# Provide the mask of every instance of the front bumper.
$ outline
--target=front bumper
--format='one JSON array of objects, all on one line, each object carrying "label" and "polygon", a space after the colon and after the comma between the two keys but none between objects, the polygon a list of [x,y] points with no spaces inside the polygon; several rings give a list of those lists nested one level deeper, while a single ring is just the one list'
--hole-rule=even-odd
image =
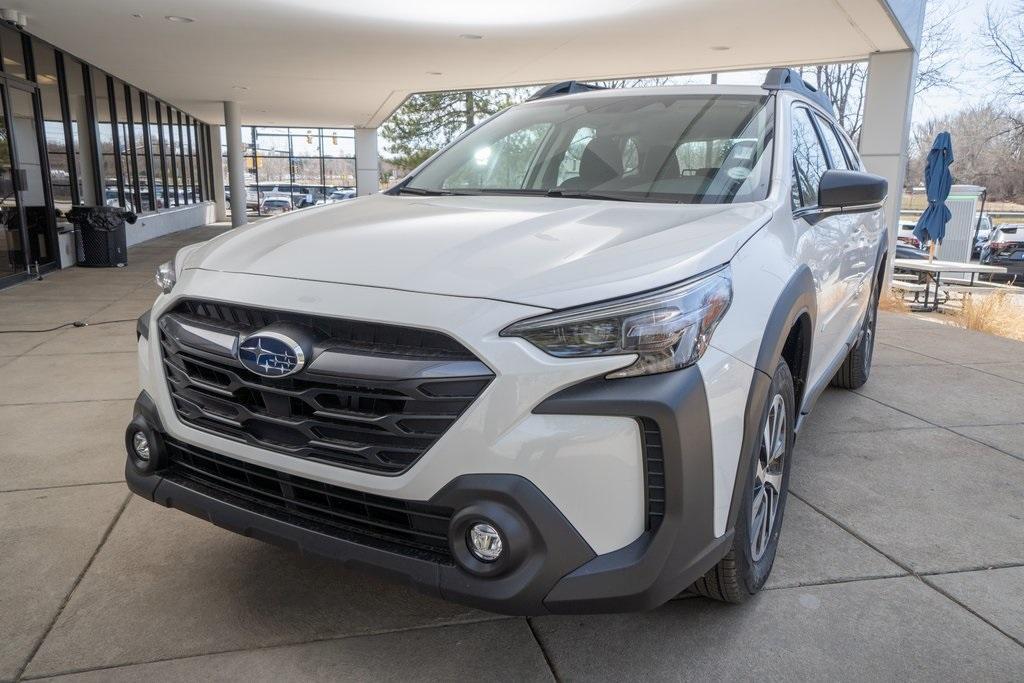
[{"label": "front bumper", "polygon": [[[635,611],[656,607],[687,587],[723,557],[731,543],[731,533],[714,536],[714,478],[708,401],[701,372],[697,366],[661,375],[614,380],[590,380],[569,387],[544,400],[533,411],[539,415],[577,415],[610,416],[639,420],[647,437],[645,448],[646,529],[632,544],[599,555],[544,493],[525,477],[498,473],[466,474],[453,478],[426,502],[454,510],[448,533],[453,561],[445,562],[362,543],[286,515],[277,515],[210,489],[194,486],[165,468],[143,473],[130,456],[125,470],[129,488],[140,496],[189,513],[238,533],[391,575],[436,596],[496,612],[528,614]],[[510,561],[498,569],[468,566],[460,554],[466,519],[493,520],[509,532]],[[136,420],[143,419],[158,441],[167,433],[153,400],[143,392],[136,405]]]}]

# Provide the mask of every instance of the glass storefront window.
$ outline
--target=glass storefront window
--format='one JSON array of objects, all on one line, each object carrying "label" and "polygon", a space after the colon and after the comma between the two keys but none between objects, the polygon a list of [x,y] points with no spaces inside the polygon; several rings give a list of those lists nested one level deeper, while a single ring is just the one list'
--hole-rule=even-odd
[{"label": "glass storefront window", "polygon": [[80,204],[93,204],[92,191],[92,169],[83,165],[82,143],[89,138],[86,100],[82,72],[82,65],[76,60],[63,54],[63,74],[65,79],[72,138],[71,143],[72,162],[76,171],[77,189]]},{"label": "glass storefront window", "polygon": [[323,129],[323,153],[325,157],[346,157],[351,158],[355,156],[355,152],[354,131],[350,129]]},{"label": "glass storefront window", "polygon": [[136,179],[137,195],[139,202],[138,211],[152,211],[149,183],[149,177],[146,165],[146,152],[143,119],[142,101],[138,91],[134,88],[129,87],[127,92],[126,103],[130,110],[125,114],[131,114],[130,121],[129,153],[132,164],[132,169]]},{"label": "glass storefront window", "polygon": [[25,60],[21,34],[6,26],[0,26],[0,53],[2,53],[3,69],[5,73],[23,78],[26,78]]},{"label": "glass storefront window", "polygon": [[116,115],[117,125],[116,156],[118,157],[117,162],[120,166],[121,180],[121,190],[124,200],[122,205],[133,211],[138,211],[134,197],[136,185],[132,167],[132,153],[130,142],[127,109],[124,93],[124,83],[114,78],[113,82],[114,100],[115,105],[112,111]]},{"label": "glass storefront window", "polygon": [[293,182],[296,184],[322,186],[323,184],[321,162],[321,158],[293,158],[292,163],[292,168]]},{"label": "glass storefront window", "polygon": [[51,191],[55,209],[64,212],[71,208],[73,201],[71,181],[71,169],[68,162],[68,148],[64,117],[61,107],[56,60],[56,55],[53,49],[45,45],[37,45],[34,53],[36,68],[36,81],[39,86],[43,109],[44,133],[49,169]]},{"label": "glass storefront window", "polygon": [[119,190],[118,176],[121,150],[115,149],[114,138],[114,131],[111,114],[111,104],[108,91],[106,74],[95,68],[90,68],[93,97],[100,157],[100,179],[103,196],[96,203],[110,206],[121,206],[122,202]]},{"label": "glass storefront window", "polygon": [[173,117],[173,109],[168,106],[163,110],[165,119],[163,125],[165,150],[168,161],[168,180],[172,206],[178,206],[182,204],[181,190],[180,165],[178,161],[179,145]]},{"label": "glass storefront window", "polygon": [[291,129],[291,152],[294,157],[321,157],[320,134],[318,129],[308,129],[297,134],[296,131],[302,129]]},{"label": "glass storefront window", "polygon": [[212,185],[208,126],[185,112],[180,112],[99,69],[83,63],[40,40],[0,22],[0,80],[4,86],[4,110],[0,125],[0,176],[22,180],[22,185],[2,198],[5,210],[0,217],[0,252],[5,252],[14,270],[0,271],[2,285],[24,279],[30,266],[47,268],[57,263],[58,226],[54,219],[77,205],[122,206],[138,212],[164,209],[173,197],[174,205],[196,202],[211,195]]},{"label": "glass storefront window", "polygon": [[355,174],[355,159],[324,159],[325,184],[329,189],[335,187],[354,188],[356,185]]},{"label": "glass storefront window", "polygon": [[256,152],[258,156],[272,156],[287,157],[290,155],[289,146],[289,137],[286,135],[275,135],[257,134],[256,141]]},{"label": "glass storefront window", "polygon": [[[342,128],[243,126],[241,132],[246,171],[247,211],[261,215],[262,200],[269,196],[291,195],[293,208],[340,200],[338,195],[332,196],[332,189],[355,188],[354,130]],[[226,129],[221,126],[220,147],[224,177],[214,180],[229,188]]]}]

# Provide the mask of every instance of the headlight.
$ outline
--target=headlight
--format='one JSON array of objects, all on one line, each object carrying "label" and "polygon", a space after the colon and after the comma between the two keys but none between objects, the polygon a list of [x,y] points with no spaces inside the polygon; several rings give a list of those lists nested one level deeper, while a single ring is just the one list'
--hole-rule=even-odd
[{"label": "headlight", "polygon": [[614,378],[653,374],[679,369],[697,362],[704,352],[717,325],[728,309],[732,295],[730,267],[726,265],[706,275],[660,290],[544,315],[515,323],[501,332],[501,336],[517,336],[525,339],[552,356],[570,358],[630,354],[637,354],[636,363],[607,375]]},{"label": "headlight", "polygon": [[176,274],[175,261],[171,260],[158,266],[155,276],[156,283],[164,294],[170,293],[176,283]]}]

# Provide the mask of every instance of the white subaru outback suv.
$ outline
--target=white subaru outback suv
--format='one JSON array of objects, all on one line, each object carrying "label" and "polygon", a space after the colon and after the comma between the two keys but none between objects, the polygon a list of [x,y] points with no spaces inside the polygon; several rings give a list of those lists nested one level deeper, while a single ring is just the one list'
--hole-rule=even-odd
[{"label": "white subaru outback suv", "polygon": [[571,82],[552,86],[470,130],[388,192],[267,220],[183,249],[157,273],[163,293],[137,324],[141,390],[126,436],[128,486],[139,495],[240,533],[390,575],[445,598],[507,614],[652,609],[685,590],[737,603],[761,589],[773,564],[785,508],[795,434],[824,386],[858,387],[870,370],[877,299],[887,248],[881,210],[885,179],[865,173],[852,144],[833,119],[830,104],[789,70],[774,69],[763,85],[602,90]]}]

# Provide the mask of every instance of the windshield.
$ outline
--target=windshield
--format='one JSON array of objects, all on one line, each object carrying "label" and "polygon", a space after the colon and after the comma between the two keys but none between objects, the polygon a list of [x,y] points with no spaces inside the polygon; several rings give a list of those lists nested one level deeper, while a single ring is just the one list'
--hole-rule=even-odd
[{"label": "windshield", "polygon": [[772,112],[766,96],[697,94],[696,95],[641,94],[545,100],[510,109],[475,129],[416,174],[398,192],[417,194],[523,194],[618,200],[699,203],[731,203],[763,200],[767,195],[770,178],[772,131]]}]

